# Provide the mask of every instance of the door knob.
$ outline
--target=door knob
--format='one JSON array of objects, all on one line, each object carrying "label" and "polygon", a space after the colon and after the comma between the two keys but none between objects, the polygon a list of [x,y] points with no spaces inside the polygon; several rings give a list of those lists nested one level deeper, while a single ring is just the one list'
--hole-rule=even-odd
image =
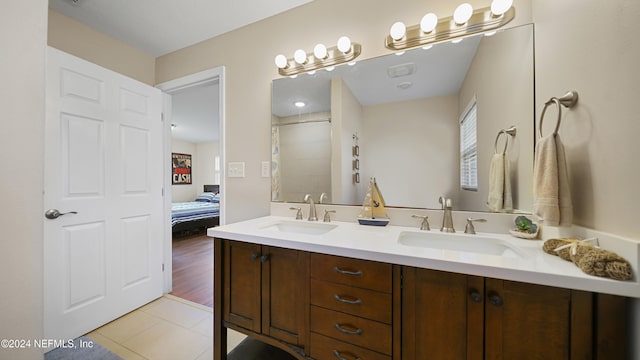
[{"label": "door knob", "polygon": [[45,212],[45,217],[48,219],[56,219],[61,216],[63,215],[70,214],[76,214],[78,213],[74,211],[62,213],[59,210],[55,209],[50,209]]}]

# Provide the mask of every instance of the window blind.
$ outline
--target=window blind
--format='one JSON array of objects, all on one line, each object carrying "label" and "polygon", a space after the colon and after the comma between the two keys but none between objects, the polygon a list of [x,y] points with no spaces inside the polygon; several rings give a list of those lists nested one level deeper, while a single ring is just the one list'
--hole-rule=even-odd
[{"label": "window blind", "polygon": [[460,150],[461,168],[460,173],[461,189],[477,191],[478,187],[477,180],[477,132],[476,109],[475,98],[468,111],[464,114],[460,123]]}]

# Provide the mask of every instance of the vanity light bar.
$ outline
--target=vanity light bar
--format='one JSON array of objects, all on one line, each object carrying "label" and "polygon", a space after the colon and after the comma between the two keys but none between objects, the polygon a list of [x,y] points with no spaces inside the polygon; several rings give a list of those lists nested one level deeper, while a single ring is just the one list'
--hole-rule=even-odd
[{"label": "vanity light bar", "polygon": [[306,73],[324,68],[329,68],[340,64],[353,62],[361,53],[361,45],[357,43],[353,43],[346,37],[340,38],[337,46],[326,49],[326,54],[323,50],[321,53],[324,57],[315,56],[316,50],[310,54],[298,49],[294,57],[288,59],[282,55],[276,56],[276,64],[279,74],[283,76],[293,76],[302,73]]},{"label": "vanity light bar", "polygon": [[447,41],[452,39],[465,37],[474,34],[490,30],[497,29],[514,19],[515,15],[515,9],[512,5],[506,12],[501,15],[495,15],[492,11],[491,7],[482,8],[474,11],[470,18],[463,24],[456,23],[453,16],[440,19],[434,29],[428,33],[423,31],[419,24],[407,27],[404,36],[398,39],[394,39],[399,34],[388,35],[385,40],[385,47],[391,50],[398,51],[421,46]]}]

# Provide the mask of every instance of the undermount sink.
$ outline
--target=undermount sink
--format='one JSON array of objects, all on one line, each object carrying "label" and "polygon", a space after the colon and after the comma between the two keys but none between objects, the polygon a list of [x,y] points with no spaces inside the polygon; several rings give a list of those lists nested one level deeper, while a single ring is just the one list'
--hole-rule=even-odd
[{"label": "undermount sink", "polygon": [[456,251],[489,255],[495,255],[511,257],[523,257],[520,251],[506,242],[500,239],[479,235],[457,234],[450,233],[428,232],[402,231],[398,237],[398,243],[406,246],[444,250]]},{"label": "undermount sink", "polygon": [[301,221],[287,221],[284,220],[266,224],[260,227],[260,229],[279,232],[312,235],[322,235],[336,228],[338,225],[323,223],[316,223]]}]

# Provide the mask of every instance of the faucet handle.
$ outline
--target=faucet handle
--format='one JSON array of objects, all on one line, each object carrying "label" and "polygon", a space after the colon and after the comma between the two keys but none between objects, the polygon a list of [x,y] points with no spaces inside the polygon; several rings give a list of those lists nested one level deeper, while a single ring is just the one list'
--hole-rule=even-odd
[{"label": "faucet handle", "polygon": [[296,220],[302,220],[303,218],[302,211],[300,207],[291,207],[288,209],[292,210],[296,210]]},{"label": "faucet handle", "polygon": [[476,234],[475,228],[474,227],[473,222],[483,222],[483,223],[487,221],[486,219],[477,219],[467,218],[467,222],[466,224],[464,233],[469,234]]},{"label": "faucet handle", "polygon": [[420,230],[430,230],[430,225],[428,221],[428,216],[412,215],[412,218],[419,218],[423,219],[420,226]]},{"label": "faucet handle", "polygon": [[336,210],[325,210],[323,221],[326,222],[331,222],[330,213],[336,213]]}]

